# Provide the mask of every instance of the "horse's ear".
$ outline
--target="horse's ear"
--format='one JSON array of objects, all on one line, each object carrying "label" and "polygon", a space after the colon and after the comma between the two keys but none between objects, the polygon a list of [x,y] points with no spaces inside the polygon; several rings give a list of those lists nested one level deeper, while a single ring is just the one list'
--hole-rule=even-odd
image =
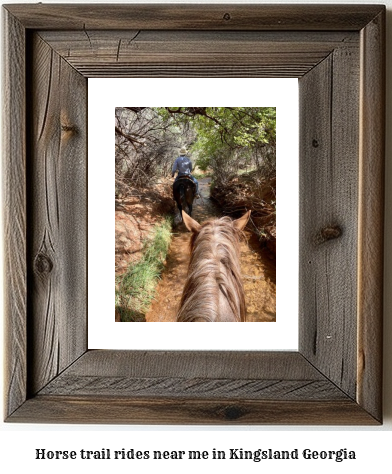
[{"label": "horse's ear", "polygon": [[239,230],[243,230],[245,227],[250,217],[251,211],[252,210],[248,210],[241,218],[239,218],[236,220],[234,220],[234,226]]},{"label": "horse's ear", "polygon": [[186,213],[183,211],[182,210],[182,215],[185,225],[190,232],[197,233],[200,231],[201,227],[201,225],[192,218]]}]

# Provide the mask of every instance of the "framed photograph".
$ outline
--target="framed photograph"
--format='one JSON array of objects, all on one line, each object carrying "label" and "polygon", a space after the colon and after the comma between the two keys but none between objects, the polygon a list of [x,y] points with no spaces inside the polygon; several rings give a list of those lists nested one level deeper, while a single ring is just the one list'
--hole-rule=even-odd
[{"label": "framed photograph", "polygon": [[[51,423],[286,425],[374,425],[382,423],[382,342],[383,208],[385,109],[385,6],[379,5],[28,5],[3,5],[4,27],[4,129],[3,160],[5,251],[5,313],[6,317],[5,418],[8,422]],[[88,114],[87,103],[89,79],[98,78],[298,78],[299,95],[299,247],[298,308],[293,307],[291,317],[298,319],[298,350],[160,350],[91,348],[88,343],[88,235],[89,219],[87,165]]]},{"label": "framed photograph", "polygon": [[[201,81],[188,79],[165,81],[163,94],[159,79],[152,81],[154,88],[168,103],[172,100],[181,101],[173,86],[182,87],[186,94],[191,94],[194,107],[115,107],[115,161],[115,188],[116,256],[116,317],[118,322],[276,322],[276,273],[277,145],[277,106],[245,106],[245,97],[238,98],[244,106],[216,107],[229,91],[239,90],[242,97],[247,87],[255,86],[247,101],[260,104],[261,89],[273,91],[274,79],[269,81],[240,79]],[[294,100],[298,95],[297,80],[277,80],[277,86],[294,85],[291,90]],[[129,88],[136,87],[143,100],[151,102],[150,89],[144,92],[132,79],[127,82]],[[298,158],[289,149],[283,162],[298,165]],[[292,124],[293,134],[298,137],[294,119]],[[192,339],[194,335],[187,324],[185,328]],[[203,102],[210,103],[209,107],[195,106]],[[270,98],[265,104],[274,104],[274,99]],[[125,91],[123,97],[128,99],[129,94]]]}]

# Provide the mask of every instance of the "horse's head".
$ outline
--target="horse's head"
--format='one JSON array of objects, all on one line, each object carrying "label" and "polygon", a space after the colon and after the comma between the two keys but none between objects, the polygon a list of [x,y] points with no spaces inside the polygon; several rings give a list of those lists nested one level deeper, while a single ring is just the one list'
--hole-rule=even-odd
[{"label": "horse's head", "polygon": [[228,217],[209,220],[200,224],[183,211],[182,214],[183,220],[188,230],[192,232],[191,243],[191,256],[187,279],[185,283],[178,316],[178,321],[223,321],[245,321],[245,298],[241,276],[239,256],[240,256],[240,236],[249,219],[251,211],[247,211],[241,218],[234,221]]},{"label": "horse's head", "polygon": [[[182,211],[183,220],[188,230],[193,233],[199,233],[203,226],[201,225],[186,213]],[[243,216],[233,221],[233,225],[237,230],[242,231],[245,227],[248,222],[249,218],[250,218],[251,210],[248,210]]]}]

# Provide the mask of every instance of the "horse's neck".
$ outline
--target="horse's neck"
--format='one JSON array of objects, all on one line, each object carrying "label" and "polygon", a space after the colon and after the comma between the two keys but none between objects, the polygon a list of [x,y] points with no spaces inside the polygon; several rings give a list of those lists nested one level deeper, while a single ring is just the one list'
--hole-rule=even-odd
[{"label": "horse's neck", "polygon": [[222,322],[240,320],[244,305],[242,285],[239,274],[239,263],[220,257],[219,242],[212,238],[195,248],[190,267],[188,280],[185,285],[180,314],[180,318],[192,318],[192,321],[203,320]]}]

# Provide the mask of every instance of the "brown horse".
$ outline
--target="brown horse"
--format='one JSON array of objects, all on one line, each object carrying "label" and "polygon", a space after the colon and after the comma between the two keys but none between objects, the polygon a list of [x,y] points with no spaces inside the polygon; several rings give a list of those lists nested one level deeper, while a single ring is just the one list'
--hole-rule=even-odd
[{"label": "brown horse", "polygon": [[173,197],[177,204],[179,211],[181,219],[182,217],[182,210],[186,211],[190,215],[192,214],[193,202],[195,197],[196,185],[190,177],[184,176],[177,179],[173,184]]},{"label": "brown horse", "polygon": [[248,221],[251,211],[249,211],[240,218],[234,221],[228,217],[209,220],[200,225],[184,212],[182,212],[183,220],[188,230],[192,232],[191,241],[191,257],[187,276],[176,321],[183,322],[236,322],[245,321],[245,298],[241,275],[239,258],[240,248],[240,239],[242,232]]}]

